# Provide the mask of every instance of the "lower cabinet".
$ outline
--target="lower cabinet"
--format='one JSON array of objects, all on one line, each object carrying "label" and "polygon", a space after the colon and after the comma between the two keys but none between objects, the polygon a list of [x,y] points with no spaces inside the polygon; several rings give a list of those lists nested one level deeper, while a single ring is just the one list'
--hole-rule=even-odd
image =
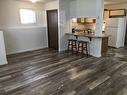
[{"label": "lower cabinet", "polygon": [[101,49],[102,54],[104,54],[108,52],[108,38],[110,37],[105,37],[103,38],[102,39],[102,51]]}]

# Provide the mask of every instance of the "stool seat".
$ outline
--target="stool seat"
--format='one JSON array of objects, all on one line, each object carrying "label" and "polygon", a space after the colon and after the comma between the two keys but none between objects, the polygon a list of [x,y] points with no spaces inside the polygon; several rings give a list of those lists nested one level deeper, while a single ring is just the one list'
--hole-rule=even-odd
[{"label": "stool seat", "polygon": [[90,42],[86,41],[84,41],[80,40],[82,41],[77,41],[78,43],[78,51],[76,52],[87,55],[88,56],[89,55],[88,52],[88,43]]},{"label": "stool seat", "polygon": [[73,39],[68,39],[68,53],[70,49],[71,50],[73,55],[74,52],[77,52],[77,40]]}]

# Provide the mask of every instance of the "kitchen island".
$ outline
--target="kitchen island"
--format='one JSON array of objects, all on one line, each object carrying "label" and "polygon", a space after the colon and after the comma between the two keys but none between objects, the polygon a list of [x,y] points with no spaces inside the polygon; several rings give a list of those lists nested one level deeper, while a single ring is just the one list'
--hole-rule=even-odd
[{"label": "kitchen island", "polygon": [[[102,39],[101,52],[101,54],[103,54],[107,52],[108,50],[108,41],[109,35],[103,34],[101,36],[97,36],[93,34],[86,34],[82,32],[77,32],[73,33],[66,33],[66,35],[73,36],[78,40],[80,39],[78,38],[84,37],[89,39],[89,43],[92,44],[90,43],[96,39]],[[84,39],[83,38],[83,40],[84,40]],[[91,51],[91,50],[90,49],[90,51]]]}]

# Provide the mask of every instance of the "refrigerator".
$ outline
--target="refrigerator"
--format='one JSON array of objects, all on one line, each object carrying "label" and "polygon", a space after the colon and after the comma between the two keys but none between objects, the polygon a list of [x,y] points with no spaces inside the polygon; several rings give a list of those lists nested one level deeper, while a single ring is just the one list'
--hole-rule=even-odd
[{"label": "refrigerator", "polygon": [[121,17],[117,18],[109,18],[106,22],[105,33],[108,35],[110,35],[108,43],[108,47],[109,46],[117,48],[124,47],[125,40],[126,26],[126,17]]}]

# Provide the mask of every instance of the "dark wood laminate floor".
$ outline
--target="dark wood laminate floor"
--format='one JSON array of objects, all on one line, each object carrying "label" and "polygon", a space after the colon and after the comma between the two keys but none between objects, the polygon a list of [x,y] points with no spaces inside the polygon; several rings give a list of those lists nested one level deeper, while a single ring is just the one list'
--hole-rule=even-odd
[{"label": "dark wood laminate floor", "polygon": [[88,58],[69,54],[65,52],[61,53],[56,52],[56,51],[46,49],[42,49],[44,50],[41,50],[30,52],[19,54],[12,55],[8,56],[8,58],[9,64],[4,66],[0,66],[0,95],[127,95],[127,59],[127,51],[126,49],[116,50],[111,50],[105,57],[99,58],[90,57]]}]

